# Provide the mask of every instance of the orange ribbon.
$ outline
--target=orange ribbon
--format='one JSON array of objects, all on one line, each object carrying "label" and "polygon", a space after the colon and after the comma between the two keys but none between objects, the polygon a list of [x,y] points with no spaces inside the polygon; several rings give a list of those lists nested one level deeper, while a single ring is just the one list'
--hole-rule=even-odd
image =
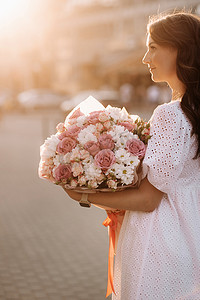
[{"label": "orange ribbon", "polygon": [[[107,213],[108,217],[104,220],[103,225],[107,227],[108,225],[109,227],[109,246],[108,265],[108,275],[107,290],[106,297],[108,297],[112,292],[116,295],[115,293],[113,281],[114,258],[115,250],[118,236],[116,235],[120,233],[116,231],[120,225],[119,231],[120,230],[123,219],[125,212],[126,211],[114,212],[107,211]],[[119,216],[121,217],[119,221]]]}]

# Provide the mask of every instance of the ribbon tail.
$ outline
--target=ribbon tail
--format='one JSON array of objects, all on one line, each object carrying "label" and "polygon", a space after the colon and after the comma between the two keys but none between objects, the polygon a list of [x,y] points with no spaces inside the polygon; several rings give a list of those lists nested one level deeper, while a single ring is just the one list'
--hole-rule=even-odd
[{"label": "ribbon tail", "polygon": [[115,230],[109,229],[109,248],[108,265],[108,275],[107,290],[106,297],[108,297],[112,292],[116,295],[115,293],[113,281],[113,275],[114,263],[114,259],[115,241]]}]

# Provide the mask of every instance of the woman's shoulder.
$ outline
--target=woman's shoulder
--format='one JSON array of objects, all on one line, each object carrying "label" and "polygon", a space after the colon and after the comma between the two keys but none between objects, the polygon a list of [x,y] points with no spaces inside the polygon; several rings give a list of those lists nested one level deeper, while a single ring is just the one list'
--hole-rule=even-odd
[{"label": "woman's shoulder", "polygon": [[180,127],[184,128],[188,130],[191,130],[191,125],[188,119],[184,113],[181,107],[181,102],[180,100],[176,100],[168,103],[165,103],[161,105],[157,106],[157,107],[154,111],[154,112],[150,121],[151,125],[153,123],[163,123],[168,124],[169,128],[171,126]]},{"label": "woman's shoulder", "polygon": [[165,103],[161,105],[157,106],[153,113],[153,116],[151,117],[161,117],[167,119],[175,119],[179,118],[180,119],[185,119],[186,121],[186,117],[182,109],[181,108],[181,101],[179,100],[175,100],[168,103]]},{"label": "woman's shoulder", "polygon": [[175,100],[173,101],[159,105],[155,108],[154,112],[160,111],[175,110],[173,111],[179,110],[181,109],[180,100]]}]

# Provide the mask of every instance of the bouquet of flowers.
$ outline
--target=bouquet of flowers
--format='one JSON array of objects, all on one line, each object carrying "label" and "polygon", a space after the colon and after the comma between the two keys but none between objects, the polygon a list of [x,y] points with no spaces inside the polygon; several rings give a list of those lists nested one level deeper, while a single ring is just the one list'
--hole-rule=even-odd
[{"label": "bouquet of flowers", "polygon": [[[107,106],[106,108],[95,99],[90,96],[73,110],[66,118],[64,123],[57,124],[57,132],[47,139],[41,147],[40,152],[41,158],[39,168],[39,176],[61,186],[66,190],[73,189],[78,192],[85,193],[95,192],[114,191],[136,186],[140,183],[139,172],[141,162],[145,154],[147,142],[150,137],[150,125],[142,120],[137,116],[128,114],[125,108],[121,109],[116,107]],[[114,211],[107,211],[108,218],[103,222],[103,226],[109,226],[109,252],[107,297],[114,290],[113,281],[113,271],[114,253],[125,211]]]},{"label": "bouquet of flowers", "polygon": [[[39,167],[39,176],[61,186],[65,189],[74,189],[81,192],[113,191],[126,188],[137,184],[138,180],[138,176],[137,171],[144,156],[148,140],[150,137],[149,132],[150,128],[149,123],[145,122],[138,117],[129,115],[125,108],[121,109],[116,107],[107,106],[106,108],[95,99],[90,96],[72,111],[67,117],[64,123],[57,124],[57,132],[49,137],[41,147],[40,151],[41,159]],[[88,113],[88,107],[91,107],[92,102],[92,107]],[[86,112],[83,111],[87,108]]]}]

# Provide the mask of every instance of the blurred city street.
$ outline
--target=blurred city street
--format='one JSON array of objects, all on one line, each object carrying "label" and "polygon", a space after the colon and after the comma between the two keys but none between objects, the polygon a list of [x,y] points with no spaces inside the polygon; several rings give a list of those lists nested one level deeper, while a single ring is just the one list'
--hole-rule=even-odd
[{"label": "blurred city street", "polygon": [[39,146],[43,143],[42,128],[44,123],[48,125],[48,118],[51,119],[49,126],[58,121],[58,116],[52,112],[43,117],[38,113],[30,115],[14,114],[4,116],[0,123],[1,157],[1,166],[0,179],[1,183],[0,196],[0,300],[7,300],[40,300],[60,300],[73,299],[98,300],[105,299],[107,278],[107,258],[108,242],[107,229],[101,224],[106,216],[105,212],[94,207],[88,210],[81,207],[68,198],[62,189],[38,178],[37,171],[39,160]]},{"label": "blurred city street", "polygon": [[82,208],[75,202],[69,199],[62,189],[39,178],[37,172],[39,160],[39,147],[47,136],[55,132],[55,125],[65,117],[61,113],[50,110],[44,113],[40,112],[25,114],[15,112],[3,116],[0,122],[1,158],[1,165],[0,180],[1,184],[0,195],[0,300],[65,300],[69,299],[76,300],[101,300],[105,299],[107,280],[108,230],[101,224],[107,215],[103,210],[94,207],[90,209]]}]

